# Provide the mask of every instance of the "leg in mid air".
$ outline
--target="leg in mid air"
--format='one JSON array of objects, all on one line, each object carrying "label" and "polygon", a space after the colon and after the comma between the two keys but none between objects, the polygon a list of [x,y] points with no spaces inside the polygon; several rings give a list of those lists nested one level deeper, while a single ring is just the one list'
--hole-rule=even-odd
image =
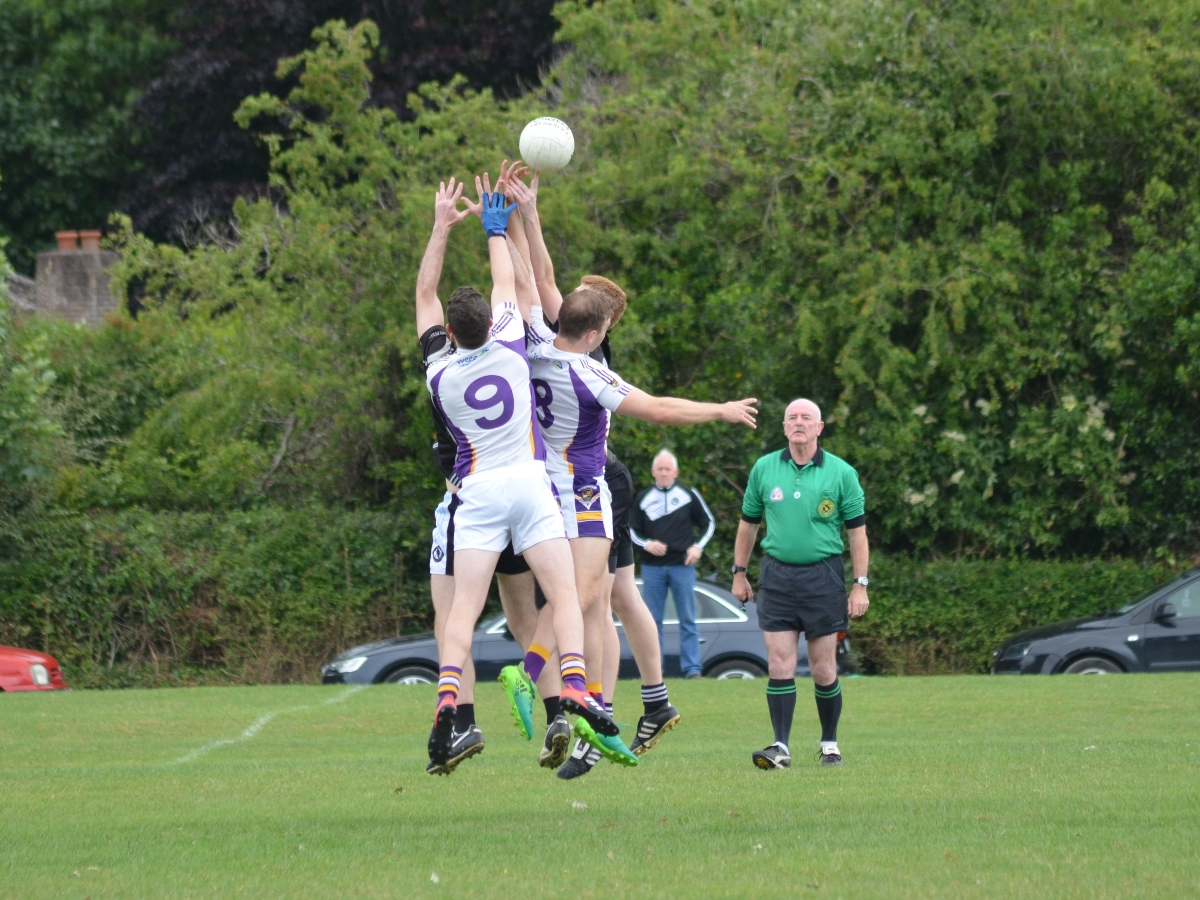
[{"label": "leg in mid air", "polygon": [[[576,572],[576,583],[585,609],[584,620],[589,694],[600,704],[604,706],[603,681],[605,643],[611,630],[612,618],[607,596],[607,569],[611,542],[608,538],[578,537],[570,541]],[[569,779],[587,774],[602,756],[620,764],[636,766],[637,758],[618,735],[597,735],[588,729],[575,728],[579,740],[571,756],[558,771],[558,778]]]},{"label": "leg in mid air", "polygon": [[553,615],[555,643],[559,652],[563,689],[560,698],[565,712],[583,716],[596,731],[604,735],[618,735],[619,729],[601,705],[586,692],[586,671],[582,651],[584,642],[583,621],[575,588],[574,568],[569,543],[560,537],[539,542],[522,551],[544,592]]},{"label": "leg in mid air", "polygon": [[[446,620],[452,604],[454,591],[453,564],[454,536],[454,514],[459,504],[457,496],[449,489],[435,513],[435,527],[433,532],[430,560],[430,586],[432,603],[434,608],[434,633],[440,650]],[[463,668],[453,729],[451,755],[443,766],[430,762],[427,772],[431,774],[449,774],[463,761],[483,751],[485,744],[482,732],[476,724],[473,692],[475,680],[473,661],[469,655]]]},{"label": "leg in mid air", "polygon": [[[520,558],[511,553],[511,545],[501,557],[497,578],[502,608],[506,616],[509,633],[522,650],[528,646],[536,625],[536,609],[534,603],[535,583],[532,574],[523,563],[518,567],[514,562]],[[502,669],[497,679],[504,687],[514,722],[524,738],[531,739],[534,731],[533,712],[537,689],[533,680],[527,677],[520,666],[509,665]],[[498,574],[506,569],[508,574]],[[524,567],[523,573],[516,571]]]},{"label": "leg in mid air", "polygon": [[[472,657],[468,655],[461,673],[454,718],[450,757],[445,763],[439,765],[431,761],[427,769],[428,774],[449,774],[463,761],[483,751],[485,744],[482,732],[476,723],[474,701],[475,672]],[[431,596],[435,614],[434,629],[440,656],[446,620],[452,604],[454,592],[454,579],[452,575],[431,575]]]},{"label": "leg in mid air", "polygon": [[530,642],[524,645],[526,652],[521,667],[527,678],[536,679],[537,689],[543,700],[546,716],[546,734],[539,755],[539,765],[545,768],[557,769],[568,757],[571,727],[562,711],[559,696],[562,689],[557,654],[551,648],[555,646],[553,630],[553,610],[549,607],[544,592],[534,581],[534,604],[537,610]]},{"label": "leg in mid air", "polygon": [[428,745],[432,773],[437,769],[444,769],[453,755],[453,729],[459,692],[461,688],[463,671],[470,657],[474,627],[486,601],[487,593],[499,553],[493,550],[455,550],[454,569],[455,573],[453,602],[445,621],[439,645],[439,669],[438,699],[435,721]]},{"label": "leg in mid air", "polygon": [[612,608],[621,621],[640,673],[642,682],[641,695],[644,708],[631,749],[636,754],[640,756],[655,746],[663,735],[674,728],[681,718],[677,709],[670,703],[662,672],[662,657],[658,637],[658,628],[635,583],[633,564],[617,568],[612,591]]},{"label": "leg in mid air", "polygon": [[609,599],[607,603],[608,613],[604,626],[604,655],[602,685],[607,707],[611,710],[615,702],[615,691],[620,672],[621,652],[620,639],[612,612],[611,595],[615,576],[610,572],[605,579],[605,594]]}]

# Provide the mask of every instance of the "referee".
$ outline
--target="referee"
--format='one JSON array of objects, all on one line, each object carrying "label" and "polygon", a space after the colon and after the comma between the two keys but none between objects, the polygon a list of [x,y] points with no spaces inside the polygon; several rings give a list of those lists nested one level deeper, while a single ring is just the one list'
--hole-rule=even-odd
[{"label": "referee", "polygon": [[[776,742],[752,754],[752,760],[761,770],[790,767],[789,739],[796,699],[795,673],[799,632],[805,632],[822,734],[818,757],[823,767],[843,764],[837,741],[837,727],[843,703],[836,668],[837,633],[848,629],[848,617],[864,616],[869,605],[867,593],[869,548],[866,533],[864,495],[855,470],[849,464],[820,447],[817,440],[824,427],[819,407],[808,399],[795,399],[786,409],[783,425],[788,447],[759,458],[749,475],[734,552],[733,593],[743,604],[755,598],[745,572],[763,517],[768,522],[759,581],[758,617],[768,651],[769,673],[767,700]],[[854,578],[849,597],[846,592],[841,530],[847,528]]]}]

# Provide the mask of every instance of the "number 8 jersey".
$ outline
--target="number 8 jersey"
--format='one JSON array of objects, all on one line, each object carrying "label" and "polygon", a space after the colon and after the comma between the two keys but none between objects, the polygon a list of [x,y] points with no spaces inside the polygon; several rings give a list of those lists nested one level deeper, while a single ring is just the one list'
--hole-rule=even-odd
[{"label": "number 8 jersey", "polygon": [[506,303],[494,309],[494,319],[488,340],[480,347],[469,351],[457,350],[432,361],[427,367],[426,382],[433,401],[444,417],[457,443],[454,476],[459,482],[469,475],[525,462],[545,460],[545,448],[534,415],[534,406],[524,326],[516,304]]}]

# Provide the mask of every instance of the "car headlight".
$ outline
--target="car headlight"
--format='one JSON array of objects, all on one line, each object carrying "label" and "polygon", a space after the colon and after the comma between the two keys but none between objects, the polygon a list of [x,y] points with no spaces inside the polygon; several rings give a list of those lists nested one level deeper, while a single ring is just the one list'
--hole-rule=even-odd
[{"label": "car headlight", "polygon": [[1000,657],[1001,660],[1019,660],[1026,656],[1034,641],[1024,641],[1012,644],[1004,649]]},{"label": "car headlight", "polygon": [[38,686],[49,686],[51,682],[47,668],[41,664],[35,663],[30,665],[30,673],[33,683]]},{"label": "car headlight", "polygon": [[335,661],[330,664],[330,668],[342,674],[346,674],[355,672],[362,667],[368,657],[364,656],[357,656],[345,660]]}]

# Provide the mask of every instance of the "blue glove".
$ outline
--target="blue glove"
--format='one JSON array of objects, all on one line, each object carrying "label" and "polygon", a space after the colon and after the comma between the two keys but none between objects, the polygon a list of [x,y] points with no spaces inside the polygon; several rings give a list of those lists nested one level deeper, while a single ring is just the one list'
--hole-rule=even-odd
[{"label": "blue glove", "polygon": [[482,200],[483,207],[481,215],[483,226],[488,237],[505,237],[509,218],[517,204],[505,206],[506,199],[503,193],[484,193]]}]

